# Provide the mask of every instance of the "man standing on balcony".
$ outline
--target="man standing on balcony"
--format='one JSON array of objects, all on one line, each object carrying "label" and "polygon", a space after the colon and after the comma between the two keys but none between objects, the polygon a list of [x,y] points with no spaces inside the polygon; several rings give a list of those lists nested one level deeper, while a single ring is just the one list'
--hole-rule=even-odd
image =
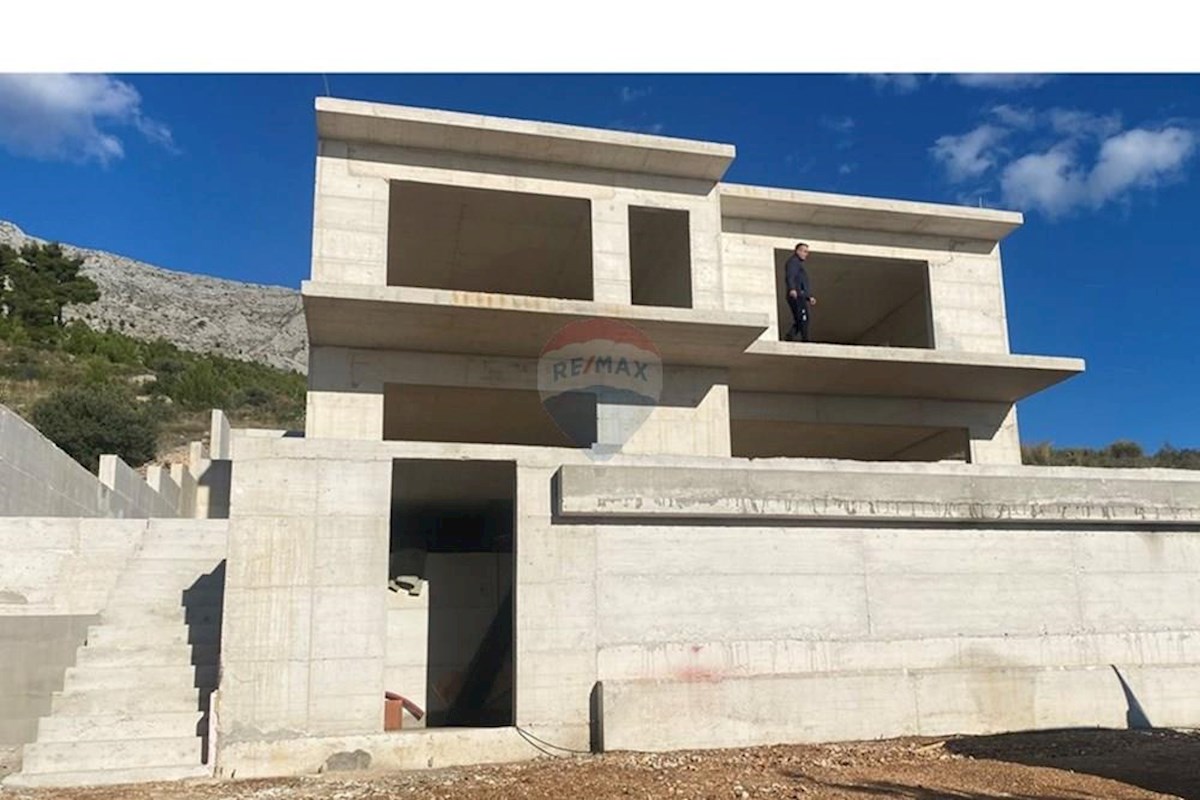
[{"label": "man standing on balcony", "polygon": [[808,244],[798,243],[785,266],[785,277],[788,303],[793,316],[793,325],[785,336],[786,341],[794,341],[798,332],[803,342],[809,342],[809,309],[816,304],[816,299],[811,295],[809,280],[804,264],[809,251]]}]

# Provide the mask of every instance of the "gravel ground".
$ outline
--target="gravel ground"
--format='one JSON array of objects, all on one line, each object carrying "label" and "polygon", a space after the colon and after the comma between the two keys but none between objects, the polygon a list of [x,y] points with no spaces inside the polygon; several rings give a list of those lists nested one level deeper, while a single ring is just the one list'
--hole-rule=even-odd
[{"label": "gravel ground", "polygon": [[0,790],[3,800],[239,800],[382,800],[386,798],[418,798],[454,800],[498,800],[510,798],[710,798],[728,800],[767,798],[855,800],[952,798],[958,800],[1116,800],[1175,797],[1200,800],[1200,734],[1169,731],[1070,731],[943,739],[912,739],[816,746],[786,746],[662,754],[612,753],[601,756],[538,759],[516,764],[391,774],[348,773],[292,779],[221,782],[210,781],[68,790]]}]

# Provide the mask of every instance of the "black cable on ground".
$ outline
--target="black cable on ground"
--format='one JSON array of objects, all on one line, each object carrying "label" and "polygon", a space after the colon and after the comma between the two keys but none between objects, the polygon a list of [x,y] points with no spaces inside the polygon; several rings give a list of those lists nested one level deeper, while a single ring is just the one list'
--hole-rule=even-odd
[{"label": "black cable on ground", "polygon": [[[514,726],[518,733],[537,749],[543,752],[547,752],[535,742],[550,748],[566,753],[578,755],[592,755],[593,753],[589,750],[580,750],[556,745],[540,738],[518,726]],[[561,757],[551,753],[546,753],[554,757]]]}]

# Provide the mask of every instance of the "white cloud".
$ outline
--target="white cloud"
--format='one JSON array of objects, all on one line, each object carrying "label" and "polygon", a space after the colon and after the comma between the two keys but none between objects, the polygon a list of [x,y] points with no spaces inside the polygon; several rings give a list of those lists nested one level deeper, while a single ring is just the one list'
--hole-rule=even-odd
[{"label": "white cloud", "polygon": [[853,172],[856,168],[858,164],[850,163],[842,163],[837,170],[840,175],[847,175]]},{"label": "white cloud", "polygon": [[1033,153],[1020,157],[1005,167],[1000,180],[1001,190],[1006,203],[1021,209],[1038,209],[1053,217],[1062,214],[1081,201],[1085,194],[1086,180],[1080,173],[1074,154],[1068,147],[1060,146],[1043,153]]},{"label": "white cloud", "polygon": [[944,166],[951,181],[958,182],[979,177],[997,164],[1000,155],[995,148],[1007,134],[1006,129],[990,124],[984,124],[967,133],[957,136],[948,135],[940,137],[930,149],[932,156]]},{"label": "white cloud", "polygon": [[866,77],[873,81],[878,89],[892,89],[898,93],[904,94],[912,92],[919,88],[920,82],[920,75],[905,73],[867,73]]},{"label": "white cloud", "polygon": [[1061,107],[1040,110],[1001,104],[986,111],[988,121],[965,134],[941,136],[930,149],[931,156],[944,167],[948,180],[970,196],[984,196],[997,192],[1004,205],[1056,217],[1081,209],[1098,209],[1111,202],[1126,200],[1133,191],[1152,189],[1182,177],[1186,166],[1197,150],[1197,133],[1179,124],[1124,129],[1120,113],[1101,113]]},{"label": "white cloud", "polygon": [[1050,127],[1056,132],[1069,137],[1089,137],[1104,138],[1118,133],[1122,126],[1120,114],[1101,115],[1090,112],[1070,109],[1054,108],[1046,112]]},{"label": "white cloud", "polygon": [[26,74],[0,75],[0,145],[14,154],[44,159],[82,161],[95,160],[103,164],[124,157],[124,147],[120,138],[109,130],[113,126],[132,126],[151,141],[169,148],[173,147],[171,133],[168,127],[145,116],[142,111],[140,95],[131,85],[106,75]]},{"label": "white cloud", "polygon": [[1035,88],[1044,84],[1052,78],[1048,75],[1031,73],[967,73],[952,75],[953,80],[964,87],[1006,91],[1011,91],[1028,88]]},{"label": "white cloud", "polygon": [[1097,205],[1114,198],[1133,188],[1153,188],[1178,176],[1181,169],[1196,151],[1196,136],[1190,131],[1175,127],[1168,127],[1157,131],[1140,128],[1132,129],[1108,138],[1101,146],[1097,162],[1089,177],[1089,186],[1092,202]]},{"label": "white cloud", "polygon": [[1069,142],[1062,143],[1045,152],[1025,155],[1004,167],[1000,182],[1005,202],[1023,209],[1036,209],[1054,218],[1085,206],[1097,209],[1111,202],[1123,199],[1135,189],[1151,189],[1177,178],[1196,149],[1196,135],[1176,126],[1159,129],[1135,128],[1107,137],[1101,144],[1095,161],[1090,167],[1080,162],[1076,148]]},{"label": "white cloud", "polygon": [[1038,116],[1035,111],[1025,108],[1019,108],[1003,104],[992,108],[991,113],[1001,124],[1020,129],[1028,129],[1033,127],[1037,124]]}]

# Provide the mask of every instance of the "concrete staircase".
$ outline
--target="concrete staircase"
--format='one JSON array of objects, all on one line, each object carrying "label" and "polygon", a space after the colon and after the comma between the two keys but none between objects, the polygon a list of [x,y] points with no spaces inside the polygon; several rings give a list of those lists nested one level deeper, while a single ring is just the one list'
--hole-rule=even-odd
[{"label": "concrete staircase", "polygon": [[4,780],[10,786],[70,786],[180,779],[213,775],[208,750],[209,698],[219,679],[220,634],[228,524],[227,520],[156,520],[147,531],[141,548],[130,559],[96,625],[90,626],[85,643],[78,649],[75,666],[67,669],[62,691],[54,694],[50,715],[39,719],[36,741],[24,746],[21,771]]}]

